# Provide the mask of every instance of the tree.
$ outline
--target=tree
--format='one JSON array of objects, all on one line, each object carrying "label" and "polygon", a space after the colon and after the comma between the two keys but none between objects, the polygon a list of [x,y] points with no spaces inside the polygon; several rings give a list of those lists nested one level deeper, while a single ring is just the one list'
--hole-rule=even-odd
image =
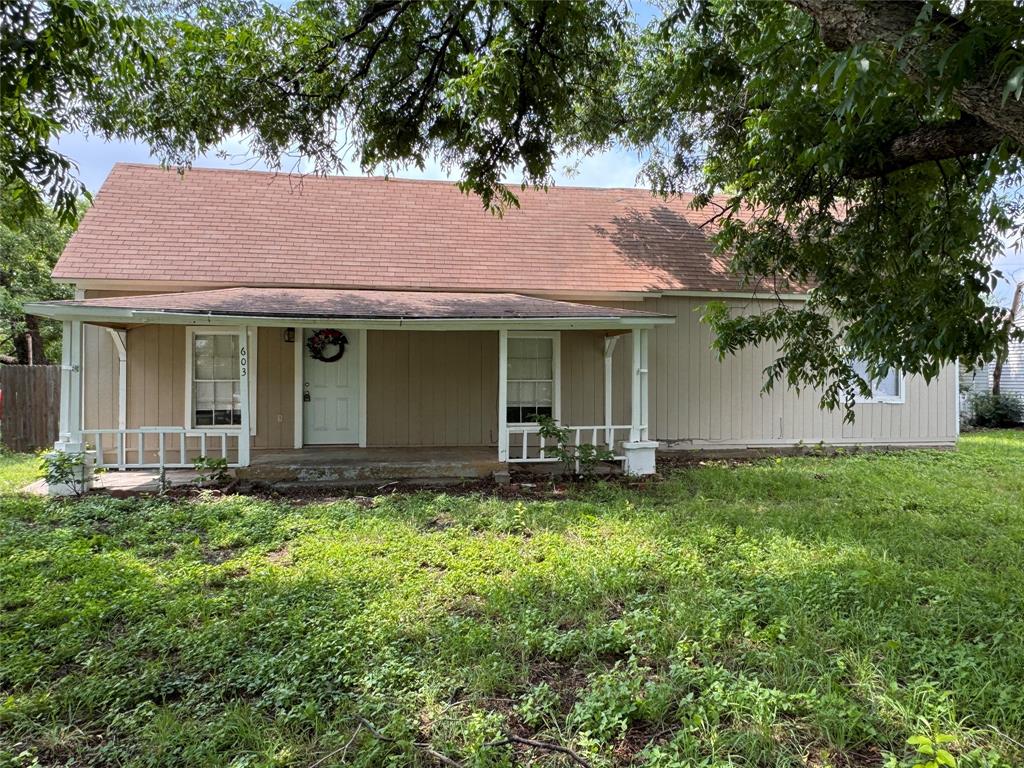
[{"label": "tree", "polygon": [[817,386],[825,406],[852,405],[855,392],[868,389],[851,364],[863,358],[872,377],[894,367],[931,378],[953,359],[990,360],[1018,333],[985,300],[1000,276],[991,266],[1006,231],[1020,232],[1024,103],[1024,10],[1009,3],[882,2],[874,0],[685,0],[645,31],[634,26],[625,7],[615,2],[353,2],[299,4],[287,12],[222,5],[176,23],[170,60],[177,60],[175,89],[156,95],[146,108],[160,151],[178,163],[236,129],[250,133],[254,150],[272,163],[290,148],[314,159],[319,171],[337,170],[351,151],[363,169],[422,163],[432,153],[462,171],[464,187],[480,194],[487,205],[515,205],[515,196],[498,182],[509,172],[521,172],[525,184],[546,184],[559,151],[593,149],[616,139],[649,154],[644,175],[663,194],[694,188],[710,211],[709,230],[753,287],[814,286],[806,303],[781,302],[759,315],[734,315],[722,304],[707,311],[723,354],[757,343],[777,344],[778,356],[766,371],[767,385]]},{"label": "tree", "polygon": [[632,77],[627,112],[635,117],[626,133],[635,144],[657,146],[646,171],[660,189],[671,191],[693,184],[708,205],[714,192],[729,191],[719,210],[718,244],[736,254],[732,265],[753,280],[766,280],[770,287],[795,283],[815,286],[805,305],[781,304],[757,316],[734,316],[719,304],[708,311],[722,353],[760,342],[778,344],[779,354],[767,371],[767,381],[821,387],[824,404],[851,406],[856,390],[867,391],[850,362],[868,360],[870,374],[879,377],[893,367],[933,378],[948,361],[993,359],[1019,331],[1004,324],[1002,311],[984,301],[1000,277],[991,264],[1002,247],[999,234],[1021,229],[1021,148],[1024,137],[1024,105],[1020,101],[1023,70],[1024,10],[1007,3],[963,3],[957,12],[945,3],[796,0],[789,2],[715,2],[684,4],[664,24],[644,37],[644,53]]},{"label": "tree", "polygon": [[0,356],[20,364],[43,364],[60,359],[61,328],[59,323],[24,315],[23,303],[30,301],[72,298],[73,292],[70,286],[53,282],[50,278],[51,271],[73,230],[73,225],[63,222],[51,209],[27,218],[10,215],[19,203],[0,195]]},{"label": "tree", "polygon": [[1019,4],[866,0],[684,0],[644,30],[636,25],[623,1],[605,0],[537,3],[526,0],[302,0],[286,11],[251,0],[223,0],[152,19],[159,54],[146,88],[113,88],[100,114],[121,116],[168,161],[181,166],[238,130],[250,136],[252,150],[274,166],[292,151],[312,159],[318,172],[338,171],[352,158],[365,170],[421,165],[431,156],[462,173],[462,185],[493,208],[516,204],[514,192],[498,182],[513,172],[526,184],[546,185],[559,153],[594,150],[618,140],[648,155],[643,176],[662,194],[693,188],[709,213],[708,230],[752,288],[775,292],[796,285],[813,287],[806,303],[781,302],[758,315],[733,315],[724,305],[711,305],[706,313],[722,353],[766,342],[779,349],[765,382],[820,388],[823,405],[852,407],[855,392],[869,386],[853,369],[855,360],[867,360],[869,377],[895,368],[932,377],[953,360],[991,361],[1019,331],[985,301],[1001,277],[991,266],[1004,237],[1020,237],[1024,207],[1021,149],[1024,138],[1024,9]]},{"label": "tree", "polygon": [[108,0],[6,0],[0,7],[0,106],[0,182],[7,217],[45,216],[47,198],[60,218],[69,222],[76,218],[79,198],[89,193],[75,175],[75,164],[53,147],[53,140],[65,131],[90,130],[105,136],[137,137],[141,121],[134,112],[144,90],[154,85],[150,76],[157,62],[147,47],[148,23]]}]

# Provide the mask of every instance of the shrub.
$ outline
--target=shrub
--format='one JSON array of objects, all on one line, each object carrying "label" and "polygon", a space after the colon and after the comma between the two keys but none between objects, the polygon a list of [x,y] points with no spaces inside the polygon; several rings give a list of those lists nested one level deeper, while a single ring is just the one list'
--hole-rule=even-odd
[{"label": "shrub", "polygon": [[983,427],[999,427],[1014,426],[1024,422],[1024,403],[1016,394],[1002,393],[998,394],[986,393],[980,393],[972,396],[969,401],[971,414],[969,422],[972,426]]},{"label": "shrub", "polygon": [[197,478],[200,484],[221,484],[227,482],[230,478],[230,474],[228,470],[228,463],[226,458],[213,458],[205,456],[200,456],[193,460],[194,469],[197,474]]},{"label": "shrub", "polygon": [[47,451],[39,455],[40,465],[40,476],[51,487],[65,487],[76,496],[81,496],[87,490],[86,473],[87,469],[85,455],[81,453],[66,453],[62,451]]}]

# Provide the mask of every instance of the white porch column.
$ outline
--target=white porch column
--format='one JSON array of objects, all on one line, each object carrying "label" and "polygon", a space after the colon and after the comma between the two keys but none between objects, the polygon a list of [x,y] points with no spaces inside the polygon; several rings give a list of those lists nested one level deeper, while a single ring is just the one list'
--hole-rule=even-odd
[{"label": "white porch column", "polygon": [[649,416],[648,333],[646,329],[637,328],[632,330],[632,369],[630,442],[624,444],[625,462],[625,470],[628,475],[646,475],[654,473],[657,442],[648,440],[649,429],[648,424]]},{"label": "white porch column", "polygon": [[498,461],[507,463],[509,451],[507,427],[507,384],[508,332],[506,328],[499,331],[498,385]]},{"label": "white porch column", "polygon": [[55,446],[56,450],[71,453],[79,453],[83,449],[81,432],[83,423],[82,408],[82,378],[81,374],[82,336],[82,321],[63,321],[61,376],[61,396],[59,420],[59,438]]},{"label": "white porch column", "polygon": [[243,467],[249,465],[251,440],[250,427],[250,362],[248,341],[250,329],[246,326],[242,326],[239,333],[240,396],[241,422],[238,441],[238,464]]},{"label": "white porch column", "polygon": [[604,337],[604,406],[605,442],[608,450],[613,450],[614,441],[613,418],[613,355],[618,339],[618,335]]}]

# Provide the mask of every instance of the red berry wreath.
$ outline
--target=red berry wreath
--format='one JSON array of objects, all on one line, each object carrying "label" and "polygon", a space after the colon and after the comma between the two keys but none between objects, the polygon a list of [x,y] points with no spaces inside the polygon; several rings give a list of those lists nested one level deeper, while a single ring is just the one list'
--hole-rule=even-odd
[{"label": "red berry wreath", "polygon": [[[344,333],[335,329],[320,329],[311,335],[306,342],[307,348],[314,359],[326,362],[333,362],[341,359],[344,353],[347,339]],[[337,352],[330,356],[324,356],[324,350],[330,346],[337,346]]]}]

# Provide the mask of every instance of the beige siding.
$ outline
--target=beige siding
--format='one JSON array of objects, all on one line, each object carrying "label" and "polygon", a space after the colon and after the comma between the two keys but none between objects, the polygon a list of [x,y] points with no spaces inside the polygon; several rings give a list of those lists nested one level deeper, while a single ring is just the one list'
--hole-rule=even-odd
[{"label": "beige siding", "polygon": [[[920,377],[908,377],[904,404],[863,404],[856,406],[856,422],[845,424],[842,411],[830,412],[819,409],[817,392],[808,391],[799,395],[781,385],[768,394],[762,394],[763,370],[773,359],[771,348],[748,350],[720,361],[711,348],[711,330],[699,321],[699,308],[708,300],[700,298],[666,297],[644,301],[643,308],[677,317],[676,324],[652,330],[650,352],[651,412],[651,436],[679,447],[743,447],[824,443],[835,444],[953,444],[957,431],[955,412],[956,382],[952,365],[928,386]],[[733,301],[738,310],[750,302]]]},{"label": "beige siding", "polygon": [[496,332],[447,332],[369,331],[367,343],[367,443],[371,446],[458,446],[495,445],[497,438],[497,369],[498,345]]},{"label": "beige siding", "polygon": [[[674,315],[678,322],[650,331],[650,435],[671,447],[732,448],[814,444],[952,444],[956,437],[956,383],[952,366],[930,385],[915,377],[908,378],[905,404],[858,404],[856,423],[844,424],[841,412],[824,412],[817,407],[817,393],[796,394],[781,386],[768,395],[761,394],[762,370],[773,359],[770,348],[749,350],[721,361],[710,348],[711,334],[697,313],[705,298],[664,297],[626,305]],[[495,445],[497,434],[497,332],[368,331],[367,352],[367,436],[369,446]],[[181,326],[146,326],[128,331],[128,427],[185,425],[185,329]],[[257,358],[257,432],[253,444],[260,448],[291,448],[294,431],[294,344],[284,343],[281,329],[260,328]],[[603,332],[575,331],[561,333],[562,423],[597,425],[604,421]],[[107,330],[86,326],[84,362],[86,427],[116,427],[117,358]],[[614,354],[613,401],[615,423],[629,423],[631,344],[628,333],[620,337]]]},{"label": "beige siding", "polygon": [[185,399],[186,382],[185,355],[185,326],[161,326],[146,326],[132,329],[127,332],[127,389],[128,393],[127,424],[128,428],[158,426],[186,426]]},{"label": "beige siding", "polygon": [[258,328],[256,368],[256,432],[253,443],[256,448],[286,449],[294,447],[294,359],[296,342],[284,342],[284,328]]},{"label": "beige siding", "polygon": [[118,424],[118,396],[119,362],[115,346],[106,328],[86,325],[83,329],[83,359],[82,363],[83,383],[83,415],[85,427],[95,429],[117,428]]}]

